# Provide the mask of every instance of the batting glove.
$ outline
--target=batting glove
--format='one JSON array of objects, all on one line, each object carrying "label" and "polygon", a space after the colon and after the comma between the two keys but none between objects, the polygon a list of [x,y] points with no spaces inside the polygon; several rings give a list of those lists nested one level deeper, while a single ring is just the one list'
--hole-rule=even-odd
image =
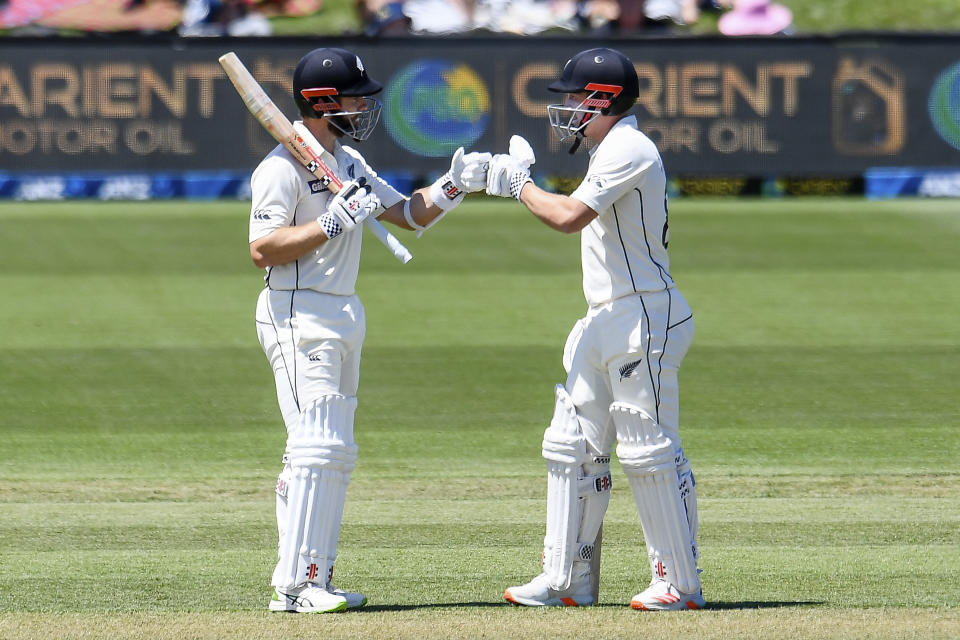
[{"label": "batting glove", "polygon": [[461,146],[453,155],[450,169],[430,186],[430,195],[432,202],[446,213],[459,205],[466,193],[483,190],[486,183],[486,167],[491,158],[491,154],[475,152],[464,154],[464,150]]},{"label": "batting glove", "polygon": [[521,162],[524,166],[528,167],[535,163],[535,155],[531,146],[527,140],[521,136],[517,135],[512,135],[509,142],[509,155]]},{"label": "batting glove", "polygon": [[496,154],[490,162],[487,178],[486,191],[488,195],[504,197],[512,197],[519,200],[522,189],[525,184],[532,181],[530,175],[529,168],[520,160],[508,154]]},{"label": "batting glove", "polygon": [[469,193],[485,190],[488,167],[493,155],[486,152],[472,152],[465,155],[459,156],[455,153],[451,166],[451,176],[455,183],[463,190]]},{"label": "batting glove", "polygon": [[317,219],[330,239],[354,228],[381,206],[379,198],[367,187],[354,181],[345,184],[329,204],[326,212]]}]

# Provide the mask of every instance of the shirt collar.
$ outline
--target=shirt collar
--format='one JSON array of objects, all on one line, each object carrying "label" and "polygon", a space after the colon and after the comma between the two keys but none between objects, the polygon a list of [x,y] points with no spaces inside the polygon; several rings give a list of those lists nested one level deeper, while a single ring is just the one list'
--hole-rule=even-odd
[{"label": "shirt collar", "polygon": [[605,141],[613,135],[615,131],[623,127],[638,128],[638,125],[636,115],[631,115],[618,120],[615,124],[608,132],[601,142],[590,148],[588,152],[591,157],[601,145]]}]

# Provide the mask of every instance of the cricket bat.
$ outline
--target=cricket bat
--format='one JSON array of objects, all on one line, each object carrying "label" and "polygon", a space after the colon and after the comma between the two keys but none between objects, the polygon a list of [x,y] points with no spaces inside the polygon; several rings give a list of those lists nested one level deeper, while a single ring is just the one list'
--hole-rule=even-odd
[{"label": "cricket bat", "polygon": [[[273,102],[234,52],[229,52],[219,58],[219,62],[247,107],[256,120],[309,171],[319,178],[330,191],[336,195],[343,187],[342,182],[322,160],[317,152],[298,134],[293,125]],[[367,228],[404,264],[412,260],[412,255],[400,241],[387,230],[379,221],[372,217],[368,217],[363,221]]]}]

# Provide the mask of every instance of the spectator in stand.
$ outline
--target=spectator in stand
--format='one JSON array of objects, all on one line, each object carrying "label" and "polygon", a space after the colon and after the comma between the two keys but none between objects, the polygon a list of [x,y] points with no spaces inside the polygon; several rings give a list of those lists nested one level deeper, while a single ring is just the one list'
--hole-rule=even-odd
[{"label": "spectator in stand", "polygon": [[179,31],[180,35],[188,37],[199,36],[268,36],[272,34],[272,27],[264,15],[254,7],[255,0],[186,0],[183,13],[183,18]]},{"label": "spectator in stand", "polygon": [[[358,0],[357,8],[363,22],[365,33],[372,36],[408,35],[444,35],[457,34],[475,30],[485,30],[496,33],[511,33],[523,35],[530,35],[553,29],[576,30],[576,0],[406,0],[402,2],[394,0]],[[615,6],[617,0],[608,0]]]},{"label": "spectator in stand", "polygon": [[667,31],[678,25],[683,26],[692,25],[698,21],[700,14],[700,5],[698,0],[646,0],[642,3],[644,15],[643,28],[652,31]]},{"label": "spectator in stand", "polygon": [[578,13],[582,27],[593,35],[600,35],[621,32],[649,31],[654,33],[666,31],[677,25],[684,26],[695,23],[699,18],[701,0],[580,0],[578,7]]},{"label": "spectator in stand", "polygon": [[404,2],[392,0],[357,0],[356,5],[361,21],[364,26],[364,32],[369,36],[399,36],[410,35],[412,23],[409,17],[403,13]]},{"label": "spectator in stand", "polygon": [[428,35],[450,35],[470,31],[473,27],[473,15],[475,7],[475,0],[405,0],[402,4],[403,13],[409,19],[411,32],[415,34]]},{"label": "spectator in stand", "polygon": [[578,28],[576,17],[578,4],[572,0],[475,0],[474,28],[500,33],[511,33],[521,35],[531,35],[554,29],[573,31]]},{"label": "spectator in stand", "polygon": [[611,33],[617,29],[621,15],[621,2],[617,0],[579,0],[577,8],[577,16],[582,29],[593,35],[602,35]]},{"label": "spectator in stand", "polygon": [[765,0],[735,0],[732,10],[724,14],[718,21],[718,28],[721,33],[728,36],[763,35],[788,35],[792,33],[792,12],[785,6]]}]

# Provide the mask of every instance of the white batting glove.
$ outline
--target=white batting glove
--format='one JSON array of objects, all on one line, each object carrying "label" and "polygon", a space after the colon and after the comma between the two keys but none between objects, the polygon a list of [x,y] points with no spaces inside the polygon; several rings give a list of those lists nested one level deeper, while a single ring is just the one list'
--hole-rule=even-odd
[{"label": "white batting glove", "polygon": [[508,154],[497,154],[491,159],[487,176],[486,191],[488,195],[504,197],[512,197],[518,200],[524,185],[531,181],[529,169],[522,161]]},{"label": "white batting glove", "polygon": [[379,198],[367,187],[354,182],[345,183],[339,193],[330,201],[326,212],[316,219],[321,224],[330,240],[354,228],[381,206]]},{"label": "white batting glove", "polygon": [[531,146],[527,140],[521,136],[517,135],[512,135],[509,142],[509,155],[515,158],[527,167],[535,163],[535,155]]},{"label": "white batting glove", "polygon": [[464,150],[461,146],[453,155],[450,170],[437,179],[430,187],[430,197],[434,204],[446,212],[459,205],[466,193],[483,190],[486,183],[486,166],[490,159],[492,154],[475,152],[464,154]]},{"label": "white batting glove", "polygon": [[486,152],[472,152],[465,155],[459,156],[455,153],[451,166],[451,174],[454,181],[461,189],[469,193],[485,190],[488,167],[493,155]]}]

